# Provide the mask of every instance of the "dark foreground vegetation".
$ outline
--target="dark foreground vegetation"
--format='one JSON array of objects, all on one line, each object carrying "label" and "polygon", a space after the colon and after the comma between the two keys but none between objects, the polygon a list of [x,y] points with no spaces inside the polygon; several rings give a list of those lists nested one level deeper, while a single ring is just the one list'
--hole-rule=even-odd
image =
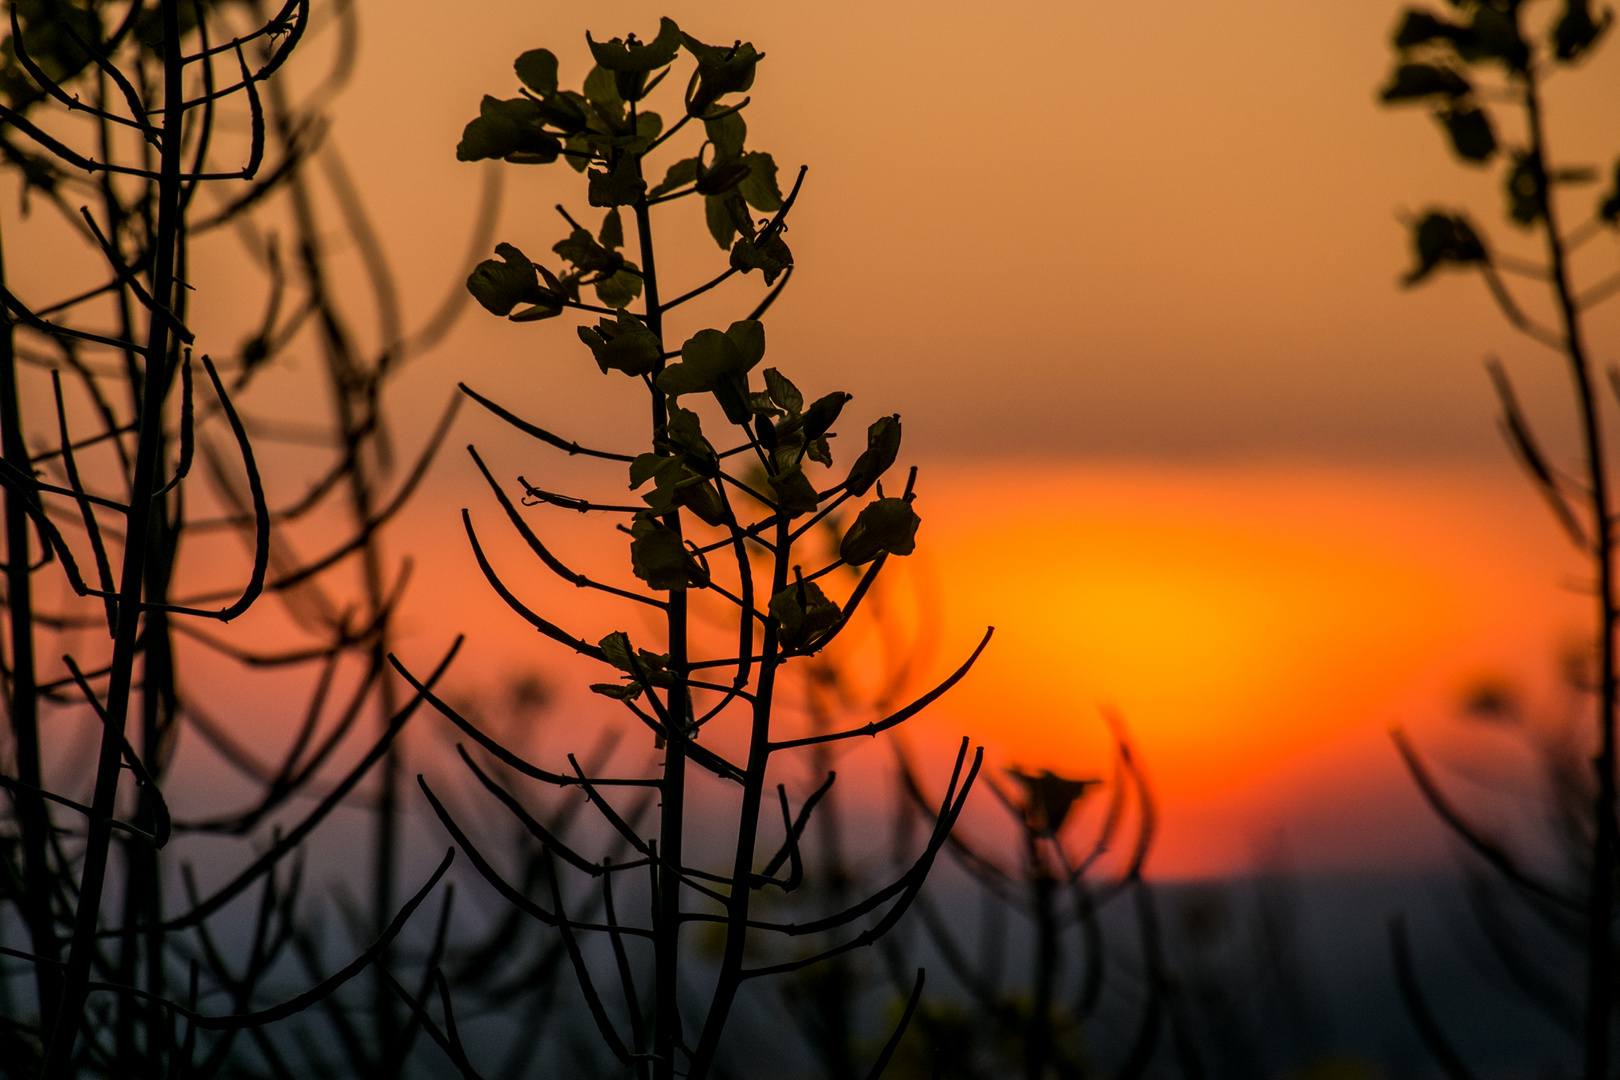
[{"label": "dark foreground vegetation", "polygon": [[[1566,230],[1555,193],[1601,177],[1550,158],[1540,86],[1597,46],[1609,18],[1581,3],[1464,2],[1402,20],[1387,100],[1428,102],[1463,160],[1502,168],[1510,221],[1543,241],[1538,264],[1499,253],[1464,212],[1431,210],[1414,223],[1415,283],[1448,265],[1479,272],[1514,327],[1560,356],[1573,377],[1582,469],[1572,478],[1547,459],[1494,361],[1509,440],[1593,572],[1597,645],[1571,661],[1572,698],[1558,742],[1504,688],[1481,688],[1473,712],[1519,723],[1546,770],[1553,847],[1516,848],[1477,829],[1407,739],[1396,743],[1437,814],[1464,841],[1478,946],[1570,1040],[1501,1046],[1446,1025],[1459,997],[1434,991],[1435,953],[1397,917],[1379,944],[1373,1009],[1343,1011],[1335,964],[1300,927],[1323,908],[1273,874],[1249,892],[1151,885],[1143,875],[1158,819],[1123,719],[1109,716],[1115,759],[1095,777],[989,769],[969,738],[937,769],[895,731],[970,673],[993,634],[965,643],[943,682],[920,686],[885,568],[913,552],[920,522],[898,414],[855,416],[848,393],[797,383],[766,357],[770,310],[793,280],[792,211],[814,184],[748,140],[764,56],[749,43],[704,44],[666,18],[651,36],[585,41],[577,90],[543,47],[497,73],[453,153],[485,170],[466,266],[447,276],[443,303],[413,324],[326,114],[354,67],[358,15],[353,3],[27,0],[10,5],[0,66],[0,151],[15,204],[0,227],[0,422],[6,534],[4,820],[0,841],[0,1070],[10,1076],[669,1076],[994,1077],[1284,1076],[1495,1075],[1532,1063],[1594,1080],[1614,1072],[1616,844],[1613,520],[1601,429],[1603,377],[1583,338],[1582,312],[1620,290],[1620,277],[1575,284],[1572,253],[1614,229],[1620,190],[1599,196],[1592,220]],[[494,593],[541,638],[536,669],[582,657],[608,722],[587,730],[546,717],[538,681],[466,699],[443,690],[462,643],[448,633],[433,657],[399,655],[395,621],[413,566],[384,547],[392,523],[434,461],[464,398],[481,417],[533,441],[532,459],[445,461],[487,487],[462,513],[469,552]],[[644,426],[638,445],[600,447],[554,400],[496,401],[464,383],[426,430],[401,430],[387,407],[401,366],[437,344],[472,301],[494,317],[579,321],[574,363],[595,363],[614,402]],[[193,329],[215,286],[193,268],[201,242],[238,244],[233,264],[264,300],[215,343]],[[578,172],[571,201],[522,221],[524,250],[494,235],[503,169]],[[628,556],[622,576],[599,581],[566,564],[545,538],[547,514],[586,513]],[[699,212],[715,247],[708,279],[675,280],[660,223]],[[846,747],[889,738],[891,790],[850,794],[837,780]],[[539,576],[573,585],[621,630],[587,635],[544,611]],[[297,423],[255,414],[255,393],[296,353],[308,408]],[[301,706],[266,738],[232,719],[231,682]],[[231,777],[213,792],[171,782],[182,752]],[[1400,1029],[1406,1051],[1335,1028],[1334,1011]],[[1548,325],[1503,282],[1506,273],[1550,292]],[[511,530],[532,561],[506,565],[490,531]],[[722,326],[688,319],[697,299],[734,307]],[[582,486],[552,491],[550,457]],[[406,736],[424,725],[454,732],[451,744]],[[1521,109],[1522,133],[1495,116]]]}]

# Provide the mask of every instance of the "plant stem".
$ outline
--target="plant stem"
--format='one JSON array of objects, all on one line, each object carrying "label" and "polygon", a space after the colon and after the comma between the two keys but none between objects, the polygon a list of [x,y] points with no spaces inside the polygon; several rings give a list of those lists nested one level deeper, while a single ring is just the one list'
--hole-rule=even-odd
[{"label": "plant stem", "polygon": [[1593,807],[1595,829],[1590,874],[1588,919],[1584,1075],[1588,1080],[1607,1080],[1615,969],[1610,930],[1615,888],[1616,828],[1615,632],[1616,606],[1613,555],[1614,539],[1600,417],[1578,310],[1568,276],[1567,257],[1551,195],[1538,82],[1533,68],[1526,68],[1524,98],[1533,166],[1541,179],[1540,198],[1552,283],[1564,335],[1564,344],[1577,394],[1594,536],[1591,554],[1597,565],[1599,678],[1598,683],[1598,750],[1593,762],[1597,783]]},{"label": "plant stem", "polygon": [[[60,989],[54,962],[58,955],[51,901],[53,886],[47,859],[48,812],[39,790],[43,790],[38,722],[38,704],[28,539],[30,495],[8,487],[5,492],[7,611],[9,617],[11,678],[6,701],[15,750],[18,779],[28,789],[9,793],[17,812],[23,847],[24,889],[18,905],[29,931],[32,951],[48,962],[33,964],[42,1030],[49,1030]],[[13,321],[4,319],[0,321],[0,448],[7,463],[26,476],[33,472],[21,425]],[[0,285],[5,277],[3,250],[0,246]]]},{"label": "plant stem", "polygon": [[[679,947],[682,925],[679,870],[684,857],[684,797],[687,735],[684,725],[690,712],[686,682],[688,655],[686,590],[671,590],[667,610],[667,646],[670,670],[678,674],[681,683],[669,690],[667,699],[668,731],[666,742],[660,818],[658,892],[656,897],[653,1049],[655,1080],[674,1080],[676,1045],[681,1041],[679,1001]],[[663,327],[649,205],[644,195],[635,205],[644,295],[645,321],[650,331],[663,341]],[[652,430],[655,437],[668,420],[668,398],[654,384],[652,396]],[[680,534],[679,512],[674,510],[663,522]]]},{"label": "plant stem", "polygon": [[[74,1043],[83,1018],[109,858],[111,823],[115,811],[125,725],[130,703],[134,662],[137,654],[153,498],[158,470],[170,340],[168,322],[153,312],[149,320],[140,406],[140,428],[122,563],[112,659],[93,800],[71,945],[56,1020],[51,1029],[42,1073],[46,1080],[65,1080],[72,1075]],[[157,197],[158,219],[150,292],[157,304],[170,305],[175,290],[174,261],[179,229],[184,102],[178,0],[162,0],[164,97],[164,116]]]}]

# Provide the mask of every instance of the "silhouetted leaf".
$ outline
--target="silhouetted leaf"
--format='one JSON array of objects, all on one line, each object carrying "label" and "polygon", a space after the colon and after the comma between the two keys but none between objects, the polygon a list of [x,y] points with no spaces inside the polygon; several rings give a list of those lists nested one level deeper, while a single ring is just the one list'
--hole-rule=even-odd
[{"label": "silhouetted leaf", "polygon": [[710,232],[720,248],[725,251],[730,248],[733,236],[740,231],[746,235],[750,230],[744,228],[739,230],[738,217],[747,218],[746,205],[738,195],[733,193],[721,196],[706,196],[704,200],[706,220]]},{"label": "silhouetted leaf", "polygon": [[752,370],[762,359],[765,353],[765,334],[762,322],[750,319],[733,322],[726,330],[726,335],[738,349],[742,359],[744,371]]},{"label": "silhouetted leaf", "polygon": [[860,497],[894,464],[901,442],[901,427],[899,415],[895,415],[880,418],[869,427],[867,448],[859,456],[851,468],[846,481],[846,488],[854,496]]},{"label": "silhouetted leaf", "polygon": [[702,114],[726,93],[747,91],[752,85],[757,64],[765,55],[755,51],[751,43],[736,42],[732,47],[719,47],[706,45],[687,34],[682,34],[682,42],[698,63],[698,82],[687,103],[689,114],[696,116]]},{"label": "silhouetted leaf", "polygon": [[652,42],[642,43],[632,34],[623,39],[613,38],[605,42],[596,42],[587,31],[587,43],[598,66],[609,71],[645,74],[671,63],[682,44],[683,35],[675,22],[667,17],[661,19],[659,33]]},{"label": "silhouetted leaf", "polygon": [[579,326],[576,333],[591,350],[602,373],[615,369],[635,377],[655,371],[662,357],[662,343],[639,319],[625,311],[620,311],[616,320],[600,319],[596,328]]},{"label": "silhouetted leaf", "polygon": [[779,509],[787,514],[790,518],[815,511],[819,506],[819,499],[814,486],[804,474],[801,466],[795,465],[767,479],[773,491],[774,499]]},{"label": "silhouetted leaf", "polygon": [[[589,105],[581,94],[571,91],[558,91],[541,98],[536,104],[542,118],[545,122],[571,135],[581,133],[587,128],[589,120]],[[583,145],[576,148],[570,140],[570,149],[583,149]]]},{"label": "silhouetted leaf", "polygon": [[457,148],[457,160],[471,161],[495,158],[518,163],[550,163],[560,154],[563,145],[556,137],[544,131],[538,106],[526,97],[502,101],[486,94],[481,103],[480,116],[467,124]]},{"label": "silhouetted leaf", "polygon": [[604,217],[603,223],[598,234],[598,241],[603,247],[616,250],[624,245],[624,234],[622,220],[619,210],[615,205]]},{"label": "silhouetted leaf", "polygon": [[514,64],[514,71],[525,86],[543,98],[556,93],[558,86],[558,61],[555,55],[545,48],[528,51],[519,56]]},{"label": "silhouetted leaf", "polygon": [[[712,329],[701,330],[682,345],[680,362],[668,366],[658,377],[658,387],[671,396],[690,393],[717,391],[727,377],[744,376],[764,355],[764,335],[762,325],[753,320],[743,320],[732,324],[725,333]],[[728,405],[728,417],[732,410]]]},{"label": "silhouetted leaf", "polygon": [[680,160],[669,166],[664,179],[647,193],[649,198],[656,198],[687,184],[695,182],[698,176],[699,160],[695,157]]},{"label": "silhouetted leaf", "polygon": [[1483,110],[1472,106],[1465,105],[1444,110],[1438,115],[1447,131],[1456,152],[1466,160],[1473,162],[1484,162],[1494,153],[1497,143],[1488,117]]},{"label": "silhouetted leaf", "polygon": [[853,396],[845,392],[837,391],[824,396],[811,404],[804,414],[803,430],[805,439],[812,440],[819,438],[830,431],[842,409]]},{"label": "silhouetted leaf", "polygon": [[623,257],[603,247],[598,240],[583,228],[574,228],[568,237],[554,245],[552,250],[583,273],[613,273],[624,263]]},{"label": "silhouetted leaf", "polygon": [[587,75],[582,88],[584,97],[588,102],[613,119],[616,124],[622,124],[625,110],[625,103],[617,87],[614,73],[596,65]]},{"label": "silhouetted leaf", "polygon": [[1424,279],[1437,268],[1446,264],[1466,265],[1486,260],[1486,252],[1477,234],[1465,218],[1431,210],[1413,227],[1413,241],[1417,264],[1403,279],[1405,285],[1412,285]]},{"label": "silhouetted leaf", "polygon": [[773,596],[769,604],[769,613],[779,621],[782,643],[790,648],[810,645],[838,625],[842,612],[814,582],[797,582],[788,586]]},{"label": "silhouetted leaf", "polygon": [[704,329],[685,342],[681,349],[681,361],[667,366],[657,379],[657,386],[670,396],[712,391],[720,378],[729,374],[740,374],[746,370],[742,356],[737,346],[726,334],[714,329]]},{"label": "silhouetted leaf", "polygon": [[681,590],[692,584],[706,584],[707,577],[688,553],[679,535],[673,530],[665,526],[648,512],[637,513],[632,526],[631,557],[634,573],[652,588],[660,590]]},{"label": "silhouetted leaf", "polygon": [[697,190],[704,195],[719,196],[738,189],[748,175],[748,167],[739,160],[719,164],[701,171],[697,178]]},{"label": "silhouetted leaf", "polygon": [[763,372],[767,390],[773,402],[791,417],[798,417],[803,410],[804,400],[802,394],[795,385],[775,368],[770,368]]},{"label": "silhouetted leaf", "polygon": [[762,152],[750,152],[743,155],[741,163],[748,168],[747,177],[739,184],[739,192],[748,204],[762,213],[774,213],[781,209],[783,202],[777,179],[777,167],[770,154]]},{"label": "silhouetted leaf", "polygon": [[706,134],[714,149],[713,164],[739,160],[742,154],[747,134],[746,122],[740,112],[728,112],[717,118],[704,120]]},{"label": "silhouetted leaf", "polygon": [[640,174],[639,159],[628,152],[620,155],[611,170],[593,169],[588,173],[588,200],[591,205],[600,207],[632,205],[645,193],[647,185]]},{"label": "silhouetted leaf", "polygon": [[1456,52],[1466,61],[1473,63],[1491,60],[1499,61],[1512,71],[1522,71],[1529,60],[1530,50],[1519,31],[1518,20],[1515,12],[1490,3],[1480,3],[1473,6],[1468,36],[1457,43]]},{"label": "silhouetted leaf", "polygon": [[622,268],[611,275],[596,282],[594,286],[597,297],[603,305],[610,308],[621,309],[627,306],[641,295],[643,288],[643,281],[637,265],[633,262],[625,260]]},{"label": "silhouetted leaf", "polygon": [[622,683],[595,683],[589,684],[589,689],[594,693],[627,702],[636,700],[642,694],[642,687],[637,681]]},{"label": "silhouetted leaf", "polygon": [[590,163],[589,158],[590,151],[589,142],[584,134],[571,136],[565,143],[565,147],[569,152],[565,159],[576,172],[583,173],[588,167]]},{"label": "silhouetted leaf", "polygon": [[1592,48],[1609,27],[1612,20],[1612,12],[1605,8],[1600,17],[1594,19],[1589,0],[1564,0],[1564,9],[1552,27],[1550,37],[1554,52],[1558,59],[1567,62],[1577,60]]},{"label": "silhouetted leaf", "polygon": [[901,556],[911,555],[915,548],[915,535],[921,521],[906,498],[887,497],[878,499],[864,507],[840,544],[840,558],[852,565],[863,565],[885,553]]},{"label": "silhouetted leaf", "polygon": [[1385,103],[1417,99],[1438,95],[1454,98],[1469,94],[1472,88],[1466,79],[1451,68],[1422,63],[1407,63],[1397,66],[1390,83],[1383,90],[1381,96]]},{"label": "silhouetted leaf", "polygon": [[695,412],[672,404],[668,410],[668,418],[660,434],[659,443],[671,451],[680,455],[684,463],[706,476],[713,476],[717,473],[718,458],[712,445],[703,434],[700,417]]},{"label": "silhouetted leaf", "polygon": [[767,285],[773,284],[778,276],[791,266],[793,261],[792,253],[778,231],[763,243],[759,244],[745,236],[737,238],[732,246],[729,259],[729,265],[745,274],[755,269],[760,270]]},{"label": "silhouetted leaf", "polygon": [[467,278],[467,289],[481,305],[495,315],[505,316],[519,303],[541,304],[548,299],[548,293],[540,288],[536,269],[529,259],[513,245],[502,243],[495,248],[499,260],[483,260]]}]

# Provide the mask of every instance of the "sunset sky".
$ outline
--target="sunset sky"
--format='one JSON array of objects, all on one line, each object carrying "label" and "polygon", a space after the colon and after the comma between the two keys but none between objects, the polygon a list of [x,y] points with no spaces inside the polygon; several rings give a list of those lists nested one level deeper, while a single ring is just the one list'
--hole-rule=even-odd
[{"label": "sunset sky", "polygon": [[[1107,767],[1099,703],[1119,707],[1137,740],[1166,812],[1155,872],[1171,876],[1244,870],[1280,841],[1300,866],[1374,869],[1443,858],[1444,847],[1399,772],[1384,731],[1405,722],[1455,760],[1479,759],[1452,706],[1468,679],[1495,674],[1545,686],[1557,651],[1586,625],[1569,579],[1578,569],[1499,441],[1482,360],[1493,353],[1508,363],[1554,446],[1566,450],[1565,378],[1553,359],[1509,335],[1477,282],[1448,277],[1409,293],[1396,283],[1409,258],[1402,218],[1433,203],[1469,205],[1485,221],[1500,217],[1493,176],[1454,165],[1426,115],[1377,107],[1398,3],[1158,3],[477,4],[458,7],[400,0],[363,9],[359,71],[337,106],[334,136],[401,274],[407,313],[426,313],[459,277],[482,167],[454,161],[454,145],[482,94],[514,95],[513,57],[541,45],[560,54],[564,86],[584,78],[584,35],[652,34],[662,13],[705,41],[749,40],[766,53],[749,107],[750,146],[811,170],[789,235],[799,270],[768,322],[768,358],[812,393],[852,391],[845,429],[898,410],[906,423],[905,463],[921,463],[922,548],[900,580],[938,611],[933,667],[946,672],[992,622],[999,633],[981,668],[912,737],[940,744],[966,731],[988,744],[994,762],[1091,774]],[[439,351],[417,361],[394,391],[401,431],[428,421],[462,379],[527,416],[603,446],[635,446],[645,415],[628,382],[602,378],[567,324],[513,325],[473,308]],[[392,543],[433,560],[406,619],[411,648],[425,654],[462,626],[480,649],[469,670],[493,675],[557,661],[478,583],[454,514],[464,504],[496,523],[465,456],[448,453]],[[1620,48],[1611,45],[1590,68],[1553,84],[1552,141],[1566,162],[1609,165],[1619,144]],[[569,169],[507,166],[499,237],[537,257],[562,235],[552,203],[586,211],[581,182]],[[468,409],[454,441],[477,441],[504,474],[543,477],[555,460]],[[663,234],[664,274],[695,283],[724,259],[680,202]],[[678,333],[740,317],[759,293],[754,281],[690,310]],[[276,374],[259,409],[297,414],[293,367]],[[1612,308],[1593,319],[1592,349],[1607,364],[1620,338]],[[308,83],[319,69],[324,39],[315,34],[294,76]],[[574,598],[534,577],[526,595],[568,606]],[[578,539],[582,524],[559,511],[536,521]],[[237,300],[256,308],[258,286],[242,282]],[[1567,196],[1584,213],[1594,189]]]}]

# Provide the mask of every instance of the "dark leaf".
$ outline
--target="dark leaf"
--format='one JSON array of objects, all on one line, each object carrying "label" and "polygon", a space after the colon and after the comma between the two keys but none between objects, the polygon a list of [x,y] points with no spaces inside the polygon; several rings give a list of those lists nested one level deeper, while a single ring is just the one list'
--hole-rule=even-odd
[{"label": "dark leaf", "polygon": [[819,499],[815,488],[804,474],[801,466],[795,465],[769,478],[769,484],[773,491],[775,501],[780,509],[791,518],[806,513],[814,512],[819,506]]},{"label": "dark leaf", "polygon": [[616,125],[622,124],[625,110],[625,103],[617,88],[614,73],[596,65],[588,74],[583,85],[583,95],[586,101],[613,119]]},{"label": "dark leaf", "polygon": [[740,112],[728,112],[717,118],[704,120],[705,131],[708,139],[714,148],[713,164],[717,165],[722,163],[740,160],[747,135],[747,124]]},{"label": "dark leaf", "polygon": [[845,392],[839,391],[824,396],[811,404],[804,414],[804,438],[809,441],[819,438],[830,431],[842,409],[853,396]]},{"label": "dark leaf", "polygon": [[645,193],[647,186],[640,174],[639,158],[629,153],[622,153],[610,170],[593,169],[587,174],[589,182],[588,200],[591,205],[602,207],[632,205]]},{"label": "dark leaf", "polygon": [[642,692],[642,686],[637,682],[625,683],[594,683],[589,685],[589,689],[594,693],[622,701],[632,701],[639,697]]},{"label": "dark leaf", "polygon": [[610,274],[617,271],[624,261],[619,255],[606,249],[587,231],[577,227],[563,240],[554,245],[552,250],[582,273],[603,273]]},{"label": "dark leaf", "polygon": [[649,198],[656,198],[685,185],[696,181],[698,174],[699,160],[695,157],[680,160],[672,164],[666,172],[665,178],[648,192]]},{"label": "dark leaf", "polygon": [[1605,8],[1600,17],[1594,18],[1589,0],[1564,0],[1564,9],[1551,29],[1551,42],[1555,55],[1561,60],[1567,62],[1577,60],[1592,48],[1609,27],[1612,20],[1612,12]]},{"label": "dark leaf", "polygon": [[590,348],[602,372],[618,370],[632,376],[651,374],[662,359],[662,342],[640,320],[627,312],[621,310],[616,321],[602,318],[596,328],[582,327],[577,328],[578,337]]},{"label": "dark leaf", "polygon": [[[571,91],[558,91],[542,98],[536,105],[544,121],[571,135],[582,133],[588,127],[589,105],[582,95]],[[568,145],[570,149],[584,149],[583,143],[576,147],[571,139]]]},{"label": "dark leaf", "polygon": [[1471,93],[1471,86],[1465,78],[1450,68],[1420,63],[1406,63],[1398,66],[1390,82],[1380,94],[1385,102],[1405,101],[1439,95],[1454,99]]},{"label": "dark leaf", "polygon": [[738,349],[742,359],[743,371],[749,371],[761,361],[765,353],[765,335],[763,323],[757,320],[750,319],[733,322],[726,330],[726,335]]},{"label": "dark leaf", "polygon": [[567,162],[576,172],[583,173],[588,167],[590,163],[588,156],[590,152],[589,142],[586,136],[582,134],[576,134],[568,139],[565,144],[565,148],[570,152],[566,157]]},{"label": "dark leaf", "polygon": [[682,345],[680,362],[668,366],[658,377],[658,387],[669,395],[716,391],[727,377],[742,376],[764,355],[763,328],[757,321],[745,320],[733,324],[725,333],[711,329],[702,330]]},{"label": "dark leaf", "polygon": [[688,35],[682,34],[682,42],[698,63],[698,82],[687,103],[689,115],[700,116],[727,93],[747,91],[752,85],[757,64],[764,54],[756,52],[751,43],[736,42],[732,47],[709,46]]},{"label": "dark leaf", "polygon": [[906,498],[880,498],[864,507],[840,544],[840,558],[852,565],[863,565],[885,553],[900,556],[910,555],[915,550],[915,535],[921,521]]},{"label": "dark leaf", "polygon": [[842,612],[814,582],[797,582],[788,586],[771,598],[768,611],[780,623],[782,643],[789,647],[800,647],[811,644],[837,626]]},{"label": "dark leaf", "polygon": [[723,195],[739,188],[748,175],[748,167],[740,161],[732,161],[718,164],[711,168],[702,171],[697,178],[697,189],[701,194],[713,196]]},{"label": "dark leaf", "polygon": [[793,264],[793,256],[778,231],[760,245],[745,236],[738,238],[732,247],[729,259],[730,266],[745,274],[755,269],[760,269],[767,285],[773,284],[778,276]]},{"label": "dark leaf", "polygon": [[1501,62],[1512,71],[1522,71],[1529,60],[1530,49],[1520,33],[1516,11],[1490,3],[1479,3],[1474,6],[1468,36],[1457,43],[1456,51],[1466,61],[1473,63],[1492,60]]},{"label": "dark leaf", "polygon": [[514,64],[514,71],[525,86],[543,98],[556,93],[558,86],[558,62],[556,56],[546,49],[536,49],[524,53],[518,57]]},{"label": "dark leaf", "polygon": [[[706,196],[704,200],[706,220],[710,233],[722,250],[728,250],[731,246],[733,236],[740,232],[749,236],[752,231],[746,224],[748,220],[746,204],[735,192],[721,196]],[[739,218],[743,224],[739,227]]]},{"label": "dark leaf", "polygon": [[860,497],[894,464],[901,442],[901,427],[899,415],[895,415],[879,418],[869,427],[867,448],[859,456],[849,472],[845,487],[854,496]]},{"label": "dark leaf", "polygon": [[624,234],[621,215],[616,205],[604,217],[603,223],[598,235],[598,241],[603,247],[616,250],[624,245]]},{"label": "dark leaf", "polygon": [[678,533],[665,526],[649,513],[644,512],[637,515],[632,527],[631,557],[634,573],[652,588],[660,590],[681,590],[692,584],[707,584],[706,576],[688,553]]},{"label": "dark leaf", "polygon": [[1484,111],[1476,107],[1465,105],[1441,110],[1439,117],[1447,131],[1458,155],[1470,162],[1484,162],[1492,156],[1497,145],[1489,118]]},{"label": "dark leaf", "polygon": [[625,261],[622,268],[611,275],[596,282],[594,286],[597,297],[605,307],[623,309],[640,296],[643,288],[642,278],[635,263]]},{"label": "dark leaf", "polygon": [[1409,286],[1422,280],[1436,269],[1446,264],[1465,265],[1485,261],[1486,254],[1483,244],[1465,217],[1431,211],[1413,226],[1413,242],[1417,265],[1402,279]]},{"label": "dark leaf", "polygon": [[467,124],[457,148],[457,160],[470,161],[497,158],[520,163],[548,163],[555,160],[562,150],[561,142],[543,129],[543,122],[538,106],[526,97],[503,101],[486,95],[481,104],[479,117]]},{"label": "dark leaf", "polygon": [[505,316],[519,303],[541,304],[546,302],[550,294],[540,287],[535,267],[520,250],[509,244],[501,243],[495,248],[499,260],[485,260],[478,265],[467,279],[467,289],[480,304],[493,314]]},{"label": "dark leaf", "polygon": [[783,410],[789,417],[798,417],[803,410],[804,402],[802,394],[795,385],[775,368],[769,368],[763,372],[767,390],[773,402]]},{"label": "dark leaf", "polygon": [[747,167],[747,175],[739,187],[739,192],[748,204],[761,213],[774,213],[781,209],[783,202],[777,179],[777,167],[770,154],[762,152],[750,152],[743,155],[741,163]]},{"label": "dark leaf", "polygon": [[587,31],[587,43],[598,66],[609,71],[640,74],[645,75],[672,62],[682,43],[683,35],[675,22],[666,17],[661,19],[659,33],[653,41],[642,44],[633,34],[624,39],[614,38],[604,42],[595,42]]}]

